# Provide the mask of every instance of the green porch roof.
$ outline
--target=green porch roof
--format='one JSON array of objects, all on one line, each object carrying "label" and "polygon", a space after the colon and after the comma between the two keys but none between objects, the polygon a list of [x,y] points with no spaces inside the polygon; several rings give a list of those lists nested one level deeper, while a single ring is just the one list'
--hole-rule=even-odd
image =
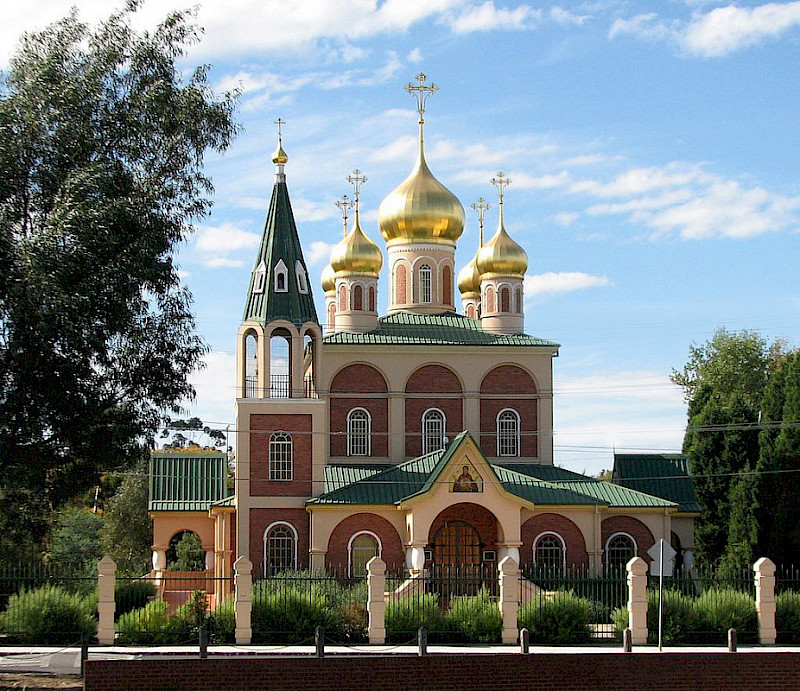
[{"label": "green porch roof", "polygon": [[615,454],[612,481],[618,485],[666,499],[678,504],[680,512],[701,512],[701,508],[697,500],[694,484],[689,469],[688,459],[680,454],[620,454]]},{"label": "green porch roof", "polygon": [[[368,466],[352,464],[331,464],[326,469],[325,487],[321,495],[306,502],[310,504],[397,504],[430,489],[458,447],[468,435],[466,431],[459,434],[447,448],[392,466]],[[676,506],[673,502],[628,488],[597,480],[566,470],[545,465],[504,463],[506,464],[489,464],[495,478],[509,493],[536,504],[558,505],[602,505],[612,507],[645,508],[668,508]]]},{"label": "green porch roof", "polygon": [[559,343],[522,334],[512,335],[500,334],[484,331],[478,321],[455,313],[446,313],[434,315],[426,315],[403,312],[399,312],[379,318],[377,329],[364,333],[341,332],[328,335],[324,339],[324,343],[334,345],[344,344],[377,345],[388,345],[409,344],[450,346],[455,345],[488,346],[517,346],[559,348]]},{"label": "green porch roof", "polygon": [[218,505],[231,496],[227,486],[227,457],[225,453],[212,451],[192,452],[154,452],[151,457],[149,467],[149,495],[148,510],[152,512],[165,511],[207,511],[212,504]]}]

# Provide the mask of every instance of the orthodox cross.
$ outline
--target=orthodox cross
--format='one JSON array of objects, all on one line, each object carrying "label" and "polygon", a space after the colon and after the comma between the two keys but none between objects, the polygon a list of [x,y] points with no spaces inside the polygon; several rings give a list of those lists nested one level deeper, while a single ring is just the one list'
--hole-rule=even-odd
[{"label": "orthodox cross", "polygon": [[491,184],[497,187],[499,195],[499,203],[502,207],[504,192],[504,188],[511,184],[511,180],[502,172],[498,172],[497,176],[491,179]]},{"label": "orthodox cross", "polygon": [[484,213],[491,207],[491,204],[484,201],[483,197],[479,197],[478,202],[471,205],[472,209],[478,212],[479,220],[479,247],[483,246]]},{"label": "orthodox cross", "polygon": [[428,97],[432,94],[438,91],[438,87],[433,83],[429,85],[425,84],[427,77],[424,73],[419,73],[416,78],[418,84],[416,85],[410,82],[405,85],[405,90],[416,98],[418,107],[418,111],[420,118],[422,122],[422,117],[425,111],[425,104]]},{"label": "orthodox cross", "polygon": [[283,121],[280,117],[274,122],[278,127],[278,142],[280,146],[282,143],[282,129],[281,129],[283,124],[286,124],[286,121]]},{"label": "orthodox cross", "polygon": [[342,196],[341,200],[334,202],[339,209],[343,217],[344,235],[346,238],[347,232],[348,210],[354,207],[354,202],[346,194]]},{"label": "orthodox cross", "polygon": [[355,169],[352,175],[347,176],[346,180],[354,186],[354,200],[357,212],[358,212],[359,196],[361,185],[367,182],[367,178],[361,174],[363,173],[359,169]]}]

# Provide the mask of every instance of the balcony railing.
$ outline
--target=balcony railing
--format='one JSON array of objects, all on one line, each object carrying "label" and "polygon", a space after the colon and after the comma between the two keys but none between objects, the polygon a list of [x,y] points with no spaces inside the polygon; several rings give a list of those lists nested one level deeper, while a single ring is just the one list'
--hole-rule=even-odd
[{"label": "balcony railing", "polygon": [[[290,376],[288,375],[271,375],[270,379],[269,398],[290,398],[291,391],[290,382]],[[258,380],[256,376],[248,376],[245,378],[244,395],[245,398],[258,398],[262,396],[258,386]],[[314,383],[313,377],[309,376],[303,380],[303,398],[318,398]]]}]

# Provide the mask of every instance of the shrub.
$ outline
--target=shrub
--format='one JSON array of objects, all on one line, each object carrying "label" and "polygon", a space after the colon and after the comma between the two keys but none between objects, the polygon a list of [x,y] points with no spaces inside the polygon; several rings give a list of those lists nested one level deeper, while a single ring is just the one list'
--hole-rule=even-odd
[{"label": "shrub", "polygon": [[171,617],[168,613],[168,604],[162,600],[153,600],[141,608],[135,609],[120,616],[117,626],[119,642],[127,644],[161,644],[178,643],[189,639],[188,625],[178,617]]},{"label": "shrub", "polygon": [[591,608],[590,602],[569,592],[558,591],[550,593],[545,593],[520,608],[518,618],[519,627],[528,629],[531,643],[562,644],[588,642],[591,632],[589,624]]},{"label": "shrub", "polygon": [[178,534],[172,538],[168,552],[168,560],[167,569],[171,571],[205,571],[205,552],[200,539],[195,533],[187,531]]},{"label": "shrub", "polygon": [[776,597],[776,615],[777,643],[800,643],[800,593],[795,591],[790,590],[779,593]]},{"label": "shrub", "polygon": [[430,632],[436,633],[443,630],[443,618],[438,606],[438,596],[429,593],[418,596],[391,599],[386,602],[385,623],[388,643],[404,643],[415,638],[419,628],[423,626]]},{"label": "shrub", "polygon": [[216,608],[208,614],[207,624],[210,642],[218,644],[231,644],[235,643],[235,616],[234,601],[232,597],[218,604]]},{"label": "shrub", "polygon": [[93,638],[96,630],[96,622],[89,601],[76,594],[72,594],[57,586],[44,586],[37,589],[11,595],[5,611],[0,616],[0,629],[23,643],[52,644],[70,644],[82,638]]},{"label": "shrub", "polygon": [[289,643],[303,643],[311,640],[318,625],[324,628],[326,637],[336,640],[344,640],[344,624],[341,612],[330,608],[325,597],[314,591],[287,587],[280,591],[254,589],[252,616],[253,643],[264,644]]},{"label": "shrub", "polygon": [[156,588],[151,582],[140,580],[117,580],[115,588],[115,601],[116,605],[115,616],[117,619],[124,614],[133,610],[144,607],[147,603],[154,599],[156,594]]},{"label": "shrub", "polygon": [[697,599],[695,604],[701,620],[700,629],[715,634],[713,639],[724,641],[729,628],[737,629],[739,642],[756,642],[758,629],[757,612],[754,599],[748,594],[728,588],[712,589],[705,590]]},{"label": "shrub", "polygon": [[[694,599],[674,590],[667,589],[663,591],[662,606],[662,639],[665,644],[671,645],[688,642],[697,638],[698,631],[702,629],[702,616],[695,603]],[[652,643],[658,643],[658,623],[659,619],[658,602],[658,590],[652,589],[647,592],[648,606],[647,615],[648,641]]]},{"label": "shrub", "polygon": [[475,597],[458,597],[453,599],[449,610],[444,617],[444,625],[450,641],[468,643],[500,643],[502,638],[502,615],[497,604],[486,589],[482,589]]}]

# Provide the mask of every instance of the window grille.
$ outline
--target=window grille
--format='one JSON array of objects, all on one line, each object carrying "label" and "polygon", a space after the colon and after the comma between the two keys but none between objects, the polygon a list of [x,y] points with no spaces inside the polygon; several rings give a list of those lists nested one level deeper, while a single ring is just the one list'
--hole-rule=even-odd
[{"label": "window grille", "polygon": [[278,524],[269,529],[265,542],[266,572],[272,574],[297,568],[296,559],[296,537],[292,528],[286,524]]},{"label": "window grille", "polygon": [[516,411],[509,409],[501,411],[497,418],[497,456],[509,456],[516,457],[520,455],[520,422],[519,417]]},{"label": "window grille", "polygon": [[271,435],[269,445],[269,480],[292,480],[293,470],[293,448],[292,439],[290,435],[286,433],[275,433]]},{"label": "window grille", "polygon": [[347,420],[347,426],[348,456],[369,456],[371,451],[371,420],[368,412],[360,408],[350,410]]},{"label": "window grille", "polygon": [[445,417],[442,411],[435,409],[430,409],[423,414],[422,421],[423,447],[423,455],[445,447]]},{"label": "window grille", "polygon": [[423,264],[419,270],[419,281],[420,289],[419,287],[420,301],[422,303],[427,303],[431,302],[431,288],[432,274],[431,267],[427,264]]}]

